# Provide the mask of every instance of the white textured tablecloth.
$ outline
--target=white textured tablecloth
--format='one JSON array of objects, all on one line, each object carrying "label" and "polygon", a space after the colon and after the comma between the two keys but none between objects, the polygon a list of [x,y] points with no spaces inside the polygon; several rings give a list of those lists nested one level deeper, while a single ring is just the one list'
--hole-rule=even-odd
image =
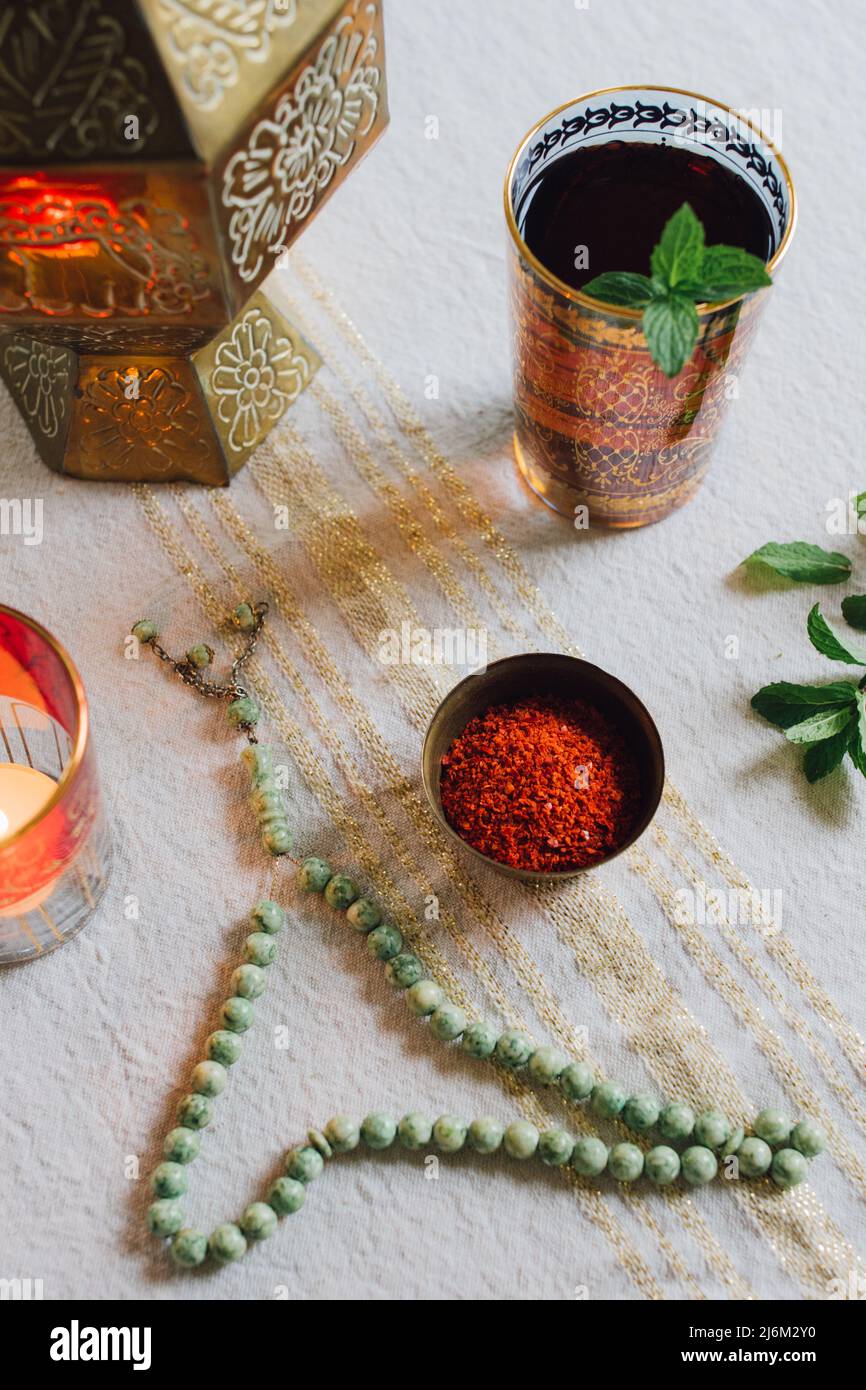
[{"label": "white textured tablecloth", "polygon": [[[866,488],[862,414],[863,6],[847,3],[781,4],[539,0],[391,0],[386,14],[392,123],[386,138],[303,238],[302,251],[419,412],[438,450],[491,514],[575,643],[640,692],[661,725],[671,779],[731,857],[731,868],[670,801],[639,849],[551,904],[446,866],[417,823],[420,735],[437,693],[426,675],[377,664],[371,652],[381,604],[433,627],[455,626],[455,601],[481,614],[500,650],[552,644],[443,478],[399,428],[376,371],[354,351],[295,263],[281,277],[329,365],[291,416],[317,467],[292,459],[286,430],[222,498],[61,481],[43,468],[5,394],[0,496],[44,497],[46,538],[40,548],[2,537],[2,598],[39,618],[69,643],[89,689],[104,784],[114,812],[117,860],[109,894],[85,933],[46,960],[0,974],[0,1277],[42,1278],[46,1298],[540,1299],[738,1296],[822,1298],[862,1270],[853,1253],[864,1246],[863,856],[866,785],[848,769],[809,789],[782,737],[749,713],[748,696],[771,679],[814,681],[838,672],[808,647],[804,620],[815,591],[746,582],[737,563],[770,538],[824,541],[827,501]],[[262,668],[282,703],[298,840],[370,880],[431,943],[479,1010],[523,1019],[535,1037],[580,1045],[631,1089],[688,1090],[694,1100],[821,1110],[834,1128],[833,1152],[815,1164],[808,1194],[751,1197],[735,1183],[668,1203],[659,1193],[574,1190],[555,1173],[469,1157],[442,1161],[435,1182],[415,1155],[340,1160],[310,1192],[306,1208],[242,1265],[212,1274],[179,1276],[143,1230],[146,1177],[239,952],[245,912],[268,884],[244,802],[245,779],[219,709],[196,699],[149,661],[124,661],[122,636],[143,612],[164,618],[174,648],[212,635],[195,587],[227,605],[235,591],[218,557],[235,567],[240,588],[272,597],[276,646],[263,647]],[[753,350],[709,479],[696,501],[660,526],[624,535],[578,535],[524,491],[511,460],[501,181],[511,151],[535,118],[576,93],[643,77],[720,96],[735,107],[777,110],[802,207],[799,232]],[[247,1046],[191,1177],[190,1216],[213,1225],[261,1194],[286,1145],[339,1109],[511,1114],[520,1105],[558,1106],[508,1094],[494,1072],[431,1041],[337,918],[288,894],[295,915]],[[740,869],[759,890],[781,893],[781,928],[671,925],[668,893],[697,880],[729,887]],[[449,526],[489,572],[500,615],[420,491],[399,470],[418,469]],[[353,402],[347,384],[361,387],[385,420],[388,444]],[[329,505],[357,519],[331,532],[314,520]],[[266,488],[290,509],[290,530],[276,531]],[[274,565],[266,583],[238,516]],[[864,540],[833,540],[853,555],[866,588]],[[335,400],[362,437],[334,433]],[[440,895],[442,921],[423,922],[427,893]],[[365,736],[346,691],[373,723]],[[838,590],[816,595],[838,617]],[[429,375],[439,377],[439,399],[424,396]],[[503,611],[526,633],[501,632]]]}]

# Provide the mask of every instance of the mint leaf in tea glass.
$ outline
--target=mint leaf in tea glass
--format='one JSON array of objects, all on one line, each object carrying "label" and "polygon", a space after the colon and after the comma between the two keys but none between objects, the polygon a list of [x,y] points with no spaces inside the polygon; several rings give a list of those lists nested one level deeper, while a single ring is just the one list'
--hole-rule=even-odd
[{"label": "mint leaf in tea glass", "polygon": [[755,551],[741,563],[761,563],[781,575],[797,582],[823,584],[841,583],[851,576],[851,561],[841,553],[827,551],[816,545],[801,541],[784,543],[769,542]]},{"label": "mint leaf in tea glass", "polygon": [[700,273],[704,251],[705,234],[703,226],[688,203],[684,203],[666,224],[662,235],[651,256],[651,269],[653,278],[669,289],[677,288],[680,283],[695,279]]},{"label": "mint leaf in tea glass", "polygon": [[611,304],[636,308],[642,308],[648,304],[655,294],[653,282],[646,276],[628,272],[606,272],[594,278],[583,287],[583,292],[597,299]]},{"label": "mint leaf in tea glass", "polygon": [[653,360],[669,378],[677,376],[694,352],[699,330],[698,316],[694,303],[685,297],[675,294],[653,299],[643,311],[642,325]]},{"label": "mint leaf in tea glass", "polygon": [[734,298],[770,286],[772,282],[765,265],[759,258],[739,248],[717,245],[705,248],[698,275],[680,288],[683,293],[687,291],[698,300],[713,302]]}]

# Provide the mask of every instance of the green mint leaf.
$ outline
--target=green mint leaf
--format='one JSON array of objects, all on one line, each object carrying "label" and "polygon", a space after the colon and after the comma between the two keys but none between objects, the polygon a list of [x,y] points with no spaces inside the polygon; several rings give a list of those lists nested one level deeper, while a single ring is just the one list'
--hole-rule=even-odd
[{"label": "green mint leaf", "polygon": [[855,499],[855,505],[858,517],[858,518],[866,516],[866,492],[861,492]]},{"label": "green mint leaf", "polygon": [[798,724],[786,729],[786,739],[795,743],[813,743],[825,740],[836,734],[843,729],[847,730],[851,722],[854,705],[836,709],[820,711]]},{"label": "green mint leaf", "polygon": [[595,277],[583,286],[583,292],[598,300],[613,304],[636,308],[642,308],[650,302],[657,292],[652,281],[644,275],[626,272],[607,272]]},{"label": "green mint leaf", "polygon": [[845,643],[836,635],[820,612],[820,607],[817,603],[809,613],[807,621],[807,630],[810,640],[815,648],[830,659],[842,662],[846,664],[866,666],[866,650],[858,647],[852,643]]},{"label": "green mint leaf", "polygon": [[848,753],[855,767],[866,778],[866,693],[858,690],[856,696],[857,717],[852,724]]},{"label": "green mint leaf", "polygon": [[662,282],[670,288],[675,288],[682,282],[696,279],[700,273],[704,248],[704,228],[688,203],[684,203],[665,225],[660,240],[652,252],[651,267],[653,277]]},{"label": "green mint leaf", "polygon": [[829,774],[839,766],[850,747],[852,719],[848,724],[831,737],[820,742],[811,744],[806,750],[803,765],[808,782],[813,783]]},{"label": "green mint leaf", "polygon": [[847,623],[852,627],[859,630],[866,630],[866,595],[850,595],[842,600],[841,609]]},{"label": "green mint leaf", "polygon": [[771,285],[772,280],[763,261],[742,249],[725,245],[717,245],[705,248],[697,277],[688,277],[687,283],[677,287],[684,293],[688,293],[698,300],[715,302],[754,292]]},{"label": "green mint leaf", "polygon": [[810,714],[825,710],[853,705],[857,692],[857,686],[852,681],[840,681],[821,686],[805,686],[782,682],[773,683],[761,689],[751,700],[751,706],[764,718],[778,727],[786,729],[799,723]]},{"label": "green mint leaf", "polygon": [[643,311],[642,325],[652,359],[668,378],[676,377],[693,354],[698,336],[699,326],[697,313],[693,302],[681,296],[673,294],[653,299]]},{"label": "green mint leaf", "polygon": [[794,581],[821,584],[841,583],[851,576],[851,562],[847,557],[837,552],[829,552],[811,543],[797,541],[785,543],[769,542],[752,553],[743,563],[758,562],[767,566],[779,574]]}]

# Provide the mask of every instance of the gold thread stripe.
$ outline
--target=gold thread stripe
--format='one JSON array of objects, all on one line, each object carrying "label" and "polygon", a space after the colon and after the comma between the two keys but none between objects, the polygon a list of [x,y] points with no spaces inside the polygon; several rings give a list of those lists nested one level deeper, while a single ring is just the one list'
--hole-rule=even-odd
[{"label": "gold thread stripe", "polygon": [[[413,468],[409,459],[389,432],[386,421],[360,384],[356,382],[336,358],[330,358],[326,366],[339,380],[369,423],[380,445],[399,473],[410,485],[430,515],[436,530],[455,550],[464,569],[473,576],[497,615],[504,629],[524,643],[529,641],[526,631],[516,618],[512,607],[500,594],[479,556],[465,541],[455,526],[448,518],[422,476]],[[282,298],[289,300],[287,306],[302,332],[306,331],[312,341],[315,336],[297,302],[283,293]],[[338,403],[322,382],[317,382],[318,393],[317,398],[328,412]],[[382,492],[377,485],[375,491],[381,496]]]},{"label": "gold thread stripe", "polygon": [[[721,936],[785,1021],[807,1046],[820,1065],[831,1088],[862,1131],[866,1134],[866,1113],[857,1097],[845,1081],[831,1057],[812,1030],[787,1001],[776,983],[748,948],[747,944],[725,910],[719,914],[717,923]],[[710,887],[674,845],[661,827],[654,826],[653,838],[672,863],[694,888],[707,896],[711,891]]]},{"label": "gold thread stripe", "polygon": [[[318,571],[339,605],[348,558],[360,556],[360,573],[376,575],[380,587],[382,562],[374,555],[349,510],[331,490],[311,456],[292,435],[290,466],[280,472],[281,487],[274,479],[274,466],[270,459],[253,464],[253,477],[261,484],[271,505],[289,506],[293,533],[302,538]],[[451,847],[434,825],[440,843],[429,846],[444,862],[451,883],[461,890],[500,952],[505,955],[522,987],[526,989],[544,1020],[561,1043],[578,1050],[573,1029],[550,996],[542,975],[505,923],[494,914],[472,880],[466,876]],[[327,510],[335,515],[342,504],[340,539],[348,551],[340,551],[335,532],[320,547],[306,541],[310,517]],[[692,1233],[712,1246],[710,1264],[732,1276],[732,1267],[695,1211],[687,1214]],[[387,620],[387,608],[367,615],[367,626],[355,624],[355,633],[370,655],[374,651],[375,636]],[[412,819],[429,843],[430,818],[424,807]],[[434,691],[432,701],[429,694],[421,720],[422,726],[439,695]],[[296,485],[295,478],[303,478],[303,486]],[[407,595],[399,600],[409,607]],[[356,615],[360,605],[352,604]],[[221,511],[228,505],[220,502]]]},{"label": "gold thread stripe", "polygon": [[[280,700],[257,659],[253,660],[256,688],[315,796],[334,822],[401,928],[406,924],[406,936],[433,973],[446,984],[453,999],[471,1011],[471,1004],[444,958],[431,941],[413,938],[411,908],[389,877],[331,783],[307,742],[289,719]],[[598,1191],[569,1170],[565,1175],[583,1212],[603,1231],[632,1281],[646,1298],[664,1299],[664,1292]],[[216,598],[199,569],[176,540],[168,518],[145,485],[133,488],[151,525],[179,572],[187,579],[212,622],[219,626],[228,614]],[[512,1074],[497,1072],[501,1084],[507,1092],[521,1101],[523,1112],[541,1127],[546,1123],[546,1114],[526,1084]]]},{"label": "gold thread stripe", "polygon": [[[564,939],[572,945],[579,968],[593,980],[609,1013],[621,1023],[632,1045],[646,1061],[668,1095],[680,1095],[701,1106],[714,1097],[734,1119],[750,1117],[753,1107],[743,1096],[734,1075],[711,1046],[703,1028],[686,1013],[681,1002],[618,904],[615,916],[609,900],[612,895],[584,876],[571,894],[549,895],[551,910]],[[852,1248],[812,1195],[799,1187],[781,1196],[750,1182],[732,1182],[733,1198],[754,1220],[788,1272],[817,1297],[826,1297],[830,1278],[845,1277],[859,1264]]]},{"label": "gold thread stripe", "polygon": [[[506,540],[480,506],[447,459],[438,451],[429,432],[400,386],[370,349],[356,325],[336,302],[334,295],[296,249],[291,258],[314,300],[324,309],[349,347],[373,373],[381,387],[404,436],[415,444],[435,475],[440,478],[465,520],[473,525],[498,560],[541,629],[567,651],[580,656],[580,649],[570,644],[565,630],[551,611]],[[866,1044],[800,957],[790,939],[779,931],[778,924],[766,919],[764,938],[767,948],[830,1028],[861,1077],[866,1069]],[[705,857],[721,872],[731,885],[752,892],[748,879],[694,813],[677,787],[667,778],[664,801]]]},{"label": "gold thread stripe", "polygon": [[[800,990],[837,1039],[860,1078],[866,1075],[866,1043],[798,954],[791,939],[782,932],[778,923],[758,906],[756,925],[769,954],[780,964],[786,975]],[[666,800],[694,844],[731,887],[754,896],[751,900],[759,902],[755,890],[746,876],[691,809],[680,792],[672,785],[666,792]]]},{"label": "gold thread stripe", "polygon": [[866,1197],[866,1180],[862,1164],[811,1085],[806,1074],[793,1059],[779,1036],[768,1027],[761,1013],[732,973],[713,949],[703,932],[696,925],[677,921],[675,886],[639,845],[630,851],[630,860],[636,871],[651,888],[661,905],[667,919],[706,978],[714,980],[716,989],[739,1022],[750,1030],[790,1099],[804,1106],[825,1129],[829,1140],[829,1156],[845,1172],[860,1195]]}]

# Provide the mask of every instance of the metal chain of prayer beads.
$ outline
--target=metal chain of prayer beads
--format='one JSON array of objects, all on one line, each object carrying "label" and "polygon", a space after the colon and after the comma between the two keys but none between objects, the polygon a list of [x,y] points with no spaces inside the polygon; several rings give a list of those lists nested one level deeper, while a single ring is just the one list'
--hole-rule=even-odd
[{"label": "metal chain of prayer beads", "polygon": [[[278,1216],[298,1211],[304,1200],[306,1185],[322,1172],[326,1158],[355,1149],[362,1139],[374,1151],[388,1147],[397,1139],[409,1150],[432,1145],[443,1153],[455,1153],[465,1145],[484,1155],[502,1149],[519,1161],[537,1155],[549,1166],[571,1165],[583,1177],[596,1177],[606,1170],[618,1181],[631,1184],[643,1175],[659,1187],[681,1179],[695,1187],[715,1179],[720,1161],[736,1159],[736,1177],[770,1176],[779,1188],[792,1188],[806,1177],[807,1161],[822,1151],[826,1141],[818,1124],[807,1118],[794,1125],[778,1109],[761,1110],[748,1136],[715,1108],[698,1115],[683,1101],[662,1104],[649,1094],[628,1095],[616,1082],[597,1081],[591,1069],[547,1045],[536,1048],[529,1037],[514,1029],[499,1033],[486,1022],[470,1020],[425,973],[418,957],[403,949],[402,933],[385,922],[373,901],[360,896],[352,880],[311,856],[298,866],[299,887],[309,893],[321,893],[332,908],[345,911],[352,928],[365,936],[371,955],[383,962],[390,984],[405,993],[409,1008],[441,1041],[458,1043],[469,1056],[492,1059],[510,1070],[525,1068],[538,1084],[557,1087],[569,1102],[588,1101],[594,1113],[645,1134],[655,1127],[668,1142],[646,1152],[626,1141],[609,1147],[593,1135],[575,1137],[561,1127],[542,1131],[522,1118],[505,1127],[488,1116],[468,1123],[452,1115],[433,1121],[413,1111],[398,1121],[376,1111],[359,1124],[338,1115],[286,1156],[286,1174],[274,1183],[265,1202],[252,1202],[238,1221],[218,1226],[209,1238],[184,1225],[178,1198],[188,1190],[185,1166],[198,1156],[201,1130],[212,1120],[212,1100],[226,1087],[228,1068],[240,1057],[241,1035],[253,1024],[253,1001],[263,993],[286,915],[280,905],[266,900],[252,910],[256,930],[246,938],[243,962],[230,977],[233,993],[222,1006],[219,1029],[207,1038],[207,1058],[192,1070],[192,1091],[179,1103],[178,1124],[165,1139],[163,1161],[150,1177],[155,1200],[148,1209],[148,1227],[156,1236],[171,1237],[172,1256],[180,1266],[200,1265],[209,1253],[222,1264],[240,1257],[248,1244],[273,1234]],[[251,743],[243,754],[252,774],[251,802],[258,815],[263,845],[273,855],[287,855],[292,843],[284,803],[274,778],[271,750],[258,744],[254,731],[261,712],[238,678],[253,651],[268,606],[244,604],[235,609],[234,621],[249,640],[231,668],[231,681],[222,685],[203,679],[214,653],[205,643],[192,647],[183,661],[171,658],[158,643],[158,629],[151,620],[141,620],[131,630],[186,682],[207,696],[229,699],[228,719]],[[669,1145],[691,1141],[681,1154]]]}]

